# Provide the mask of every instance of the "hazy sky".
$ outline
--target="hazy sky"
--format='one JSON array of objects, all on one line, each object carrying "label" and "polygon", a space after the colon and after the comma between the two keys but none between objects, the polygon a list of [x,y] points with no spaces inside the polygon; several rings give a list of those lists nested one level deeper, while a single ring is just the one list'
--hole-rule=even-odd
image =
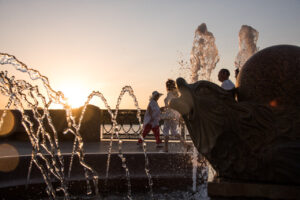
[{"label": "hazy sky", "polygon": [[[131,1],[70,0],[66,1],[58,0],[0,0],[0,52],[12,54],[32,68],[36,69],[49,78],[52,89],[61,90],[69,97],[84,102],[89,94],[94,90],[102,92],[108,100],[110,106],[115,107],[118,96],[123,86],[128,85],[132,86],[138,99],[141,108],[146,108],[149,96],[154,89],[166,94],[165,87],[165,81],[169,78],[176,79],[180,74],[178,60],[183,59],[189,62],[189,56],[192,46],[195,28],[203,22],[207,24],[208,30],[214,34],[219,52],[220,60],[213,74],[213,79],[218,85],[216,74],[220,68],[228,68],[234,75],[234,60],[238,52],[238,33],[242,25],[250,25],[259,32],[258,46],[260,49],[277,44],[287,44],[300,45],[300,0],[255,0],[247,1],[227,0],[211,1],[141,0]],[[121,108],[133,108],[132,100],[127,96],[122,103]],[[19,74],[10,66],[0,66],[2,70],[9,69],[10,74]],[[103,108],[98,98],[92,102]],[[1,107],[6,99],[1,95]],[[164,95],[159,103],[162,107]],[[235,81],[232,74],[231,80]]]}]

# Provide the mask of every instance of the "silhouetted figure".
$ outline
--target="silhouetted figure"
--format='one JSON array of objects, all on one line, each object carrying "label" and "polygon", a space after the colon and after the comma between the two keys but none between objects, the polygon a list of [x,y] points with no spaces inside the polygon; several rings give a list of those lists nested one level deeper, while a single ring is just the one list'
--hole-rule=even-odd
[{"label": "silhouetted figure", "polygon": [[[159,106],[157,102],[157,101],[160,97],[162,94],[156,91],[155,90],[152,94],[151,98],[150,96],[150,101],[147,108],[144,118],[143,127],[144,127],[142,135],[144,139],[148,133],[152,130],[156,139],[157,148],[161,142],[160,137],[159,122],[161,117],[161,114]],[[142,139],[140,137],[137,144],[141,144],[142,143]]]},{"label": "silhouetted figure", "polygon": [[226,90],[231,92],[234,99],[235,95],[235,91],[236,92],[234,83],[229,79],[230,74],[229,70],[228,70],[224,68],[220,70],[218,74],[218,79],[221,83],[222,81],[221,87]]},{"label": "silhouetted figure", "polygon": [[179,121],[181,117],[180,113],[175,110],[170,108],[169,105],[170,101],[174,98],[180,97],[179,96],[178,91],[176,87],[175,81],[171,79],[168,79],[166,83],[167,96],[164,100],[165,106],[164,121],[164,125],[163,132],[165,145],[164,150],[166,152],[168,152],[168,150],[169,132],[173,136],[180,140],[180,141],[187,149],[188,150],[190,146],[187,144],[180,134],[178,130]]},{"label": "silhouetted figure", "polygon": [[235,71],[235,78],[237,79],[239,72],[239,68],[236,68]]}]

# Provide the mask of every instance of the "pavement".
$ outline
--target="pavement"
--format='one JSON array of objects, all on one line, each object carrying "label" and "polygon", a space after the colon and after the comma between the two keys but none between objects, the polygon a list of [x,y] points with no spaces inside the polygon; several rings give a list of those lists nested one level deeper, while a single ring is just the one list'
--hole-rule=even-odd
[{"label": "pavement", "polygon": [[[0,141],[0,157],[21,156],[30,156],[32,151],[32,147],[29,142],[13,141]],[[130,153],[144,153],[142,145],[143,144],[137,145],[137,140],[120,140],[122,141],[120,145],[118,140],[113,140],[112,144],[112,148],[111,153],[118,153],[120,147],[121,152],[125,154]],[[83,145],[84,152],[87,154],[107,154],[109,150],[110,144],[110,140],[106,140],[99,142],[85,142]],[[161,143],[159,148],[156,144],[154,140],[146,140],[146,153],[164,153],[164,143]],[[183,146],[179,141],[169,141],[169,149],[168,153],[187,153]],[[73,146],[73,142],[69,142],[64,142],[59,144],[60,149],[63,154],[71,154]],[[191,142],[188,143],[191,144]]]}]

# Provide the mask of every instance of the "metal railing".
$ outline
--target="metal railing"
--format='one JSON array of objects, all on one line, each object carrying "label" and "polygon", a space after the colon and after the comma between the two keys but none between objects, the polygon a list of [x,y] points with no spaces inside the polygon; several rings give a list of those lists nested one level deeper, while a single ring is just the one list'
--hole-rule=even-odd
[{"label": "metal railing", "polygon": [[[113,132],[114,132],[112,122],[111,116],[106,109],[99,109],[98,107],[90,105],[84,114],[80,131],[81,137],[82,135],[84,141],[91,142],[98,141],[102,139],[110,139]],[[142,125],[140,125],[137,116],[137,110],[131,110],[118,110],[118,114],[116,119],[118,126],[119,138],[124,139],[138,139],[142,131]],[[57,109],[59,110],[49,110],[50,115],[55,129],[58,134],[58,139],[61,141],[71,141],[74,139],[72,134],[63,134],[63,131],[67,128],[66,114],[65,110]],[[22,117],[21,113],[17,110],[10,110],[15,122],[12,126],[14,126],[6,137],[8,137],[14,140],[28,141],[28,137],[24,128],[21,122]],[[31,110],[25,110],[24,114],[25,113],[28,118],[33,124],[33,130],[38,132],[38,123],[34,118],[33,114]],[[180,122],[178,129],[184,139],[190,140],[189,134],[183,122]],[[78,123],[79,117],[81,116],[82,108],[77,109],[73,110],[73,114],[77,123]],[[47,120],[45,120],[43,125],[44,125],[46,130],[52,135],[52,129],[51,129]],[[163,135],[163,126],[164,122],[162,119],[160,122],[160,134]],[[142,123],[145,114],[145,110],[141,110],[140,118]],[[151,130],[146,139],[153,139],[155,138]],[[117,139],[116,134],[113,134],[113,138]],[[170,137],[170,140],[174,140],[176,138]],[[111,111],[115,114],[115,109]],[[3,135],[0,139],[5,137]]]},{"label": "metal railing", "polygon": [[[142,131],[142,128],[139,123],[137,116],[137,110],[118,110],[117,120],[118,126],[119,137],[122,139],[138,139]],[[100,139],[110,139],[113,132],[113,126],[111,121],[111,117],[107,110],[101,110],[101,122],[100,135]],[[178,129],[184,139],[189,140],[190,138],[187,130],[184,123],[180,121]],[[160,122],[160,133],[162,136],[163,125],[164,121],[162,119]],[[147,134],[147,139],[154,139],[154,136],[151,130],[148,136]],[[141,110],[141,119],[143,123],[143,121],[145,110]],[[170,139],[175,139],[171,137]],[[114,138],[116,137],[115,135]]]}]

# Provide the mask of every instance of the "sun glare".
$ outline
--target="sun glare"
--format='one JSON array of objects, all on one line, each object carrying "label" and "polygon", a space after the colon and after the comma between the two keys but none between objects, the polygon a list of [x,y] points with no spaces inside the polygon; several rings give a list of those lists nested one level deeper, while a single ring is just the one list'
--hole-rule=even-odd
[{"label": "sun glare", "polygon": [[87,95],[83,87],[74,85],[69,85],[62,88],[64,89],[60,90],[62,91],[67,99],[68,99],[68,104],[73,108],[77,108],[83,106],[85,102],[87,99],[88,93]]}]

